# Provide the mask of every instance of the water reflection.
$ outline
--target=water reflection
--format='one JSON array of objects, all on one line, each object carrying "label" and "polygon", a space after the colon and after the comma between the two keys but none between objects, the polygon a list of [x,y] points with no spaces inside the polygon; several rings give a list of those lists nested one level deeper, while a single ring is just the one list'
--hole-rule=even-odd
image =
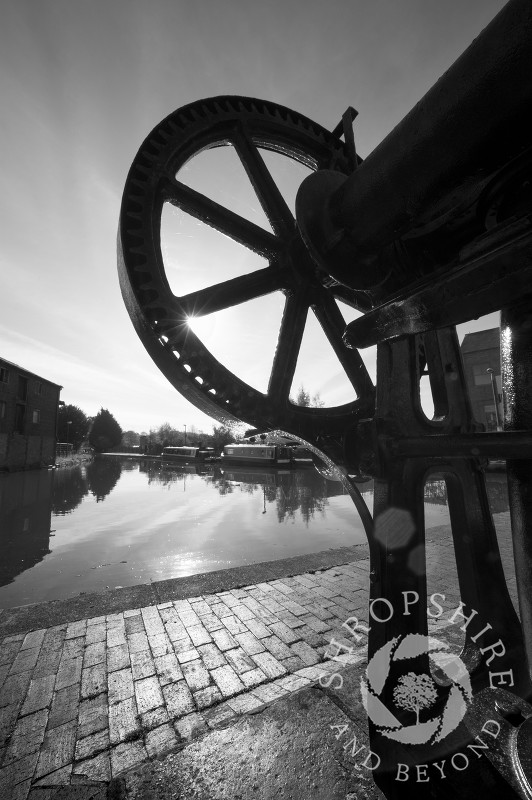
[{"label": "water reflection", "polygon": [[97,502],[103,501],[113,490],[117,484],[121,475],[122,469],[135,466],[127,463],[123,464],[117,459],[111,458],[109,459],[101,458],[95,460],[87,465],[86,470],[86,476],[89,489],[96,498]]},{"label": "water reflection", "polygon": [[[494,472],[487,474],[486,478],[489,503],[492,514],[504,512],[509,510],[508,494],[506,472]],[[447,505],[447,488],[444,480],[432,480],[425,485],[425,501],[429,503],[445,506]]]},{"label": "water reflection", "polygon": [[20,472],[9,475],[0,475],[0,527],[1,537],[0,544],[2,556],[0,560],[0,585],[10,584],[17,575],[39,563],[50,552],[51,520],[52,509],[51,505],[53,473],[50,469],[27,472]]},{"label": "water reflection", "polygon": [[139,468],[139,472],[146,474],[148,479],[148,484],[159,484],[165,486],[180,482],[184,483],[184,490],[186,490],[186,482],[187,476],[195,475],[204,476],[210,476],[215,468],[214,466],[202,464],[171,464],[150,460],[140,461]]},{"label": "water reflection", "polygon": [[55,515],[63,515],[72,513],[81,503],[84,497],[89,491],[87,482],[85,468],[77,467],[63,468],[53,472],[52,501],[52,510]]},{"label": "water reflection", "polygon": [[[103,457],[86,466],[58,470],[0,474],[0,587],[0,606],[23,604],[121,585],[130,585],[259,561],[267,561],[365,541],[364,529],[352,502],[340,481],[329,480],[312,469],[282,470],[216,465],[168,465],[156,460]],[[425,508],[428,527],[448,523],[446,483],[436,480],[427,483]],[[494,513],[508,510],[505,474],[487,475],[491,508]],[[368,506],[372,505],[372,482],[359,485]]]},{"label": "water reflection", "polygon": [[266,503],[275,504],[278,522],[294,518],[298,512],[307,525],[317,512],[323,517],[328,503],[328,498],[347,494],[342,484],[325,480],[320,474],[313,470],[257,472],[243,468],[223,469],[220,479],[215,482],[219,491],[223,493],[235,485],[240,486],[242,490],[251,493],[262,487],[265,502],[264,513],[266,513]]},{"label": "water reflection", "polygon": [[[140,471],[147,474],[149,483],[169,486],[174,483],[182,483],[185,492],[187,477],[193,475],[202,476],[204,481],[216,489],[222,497],[238,491],[251,495],[262,490],[264,501],[264,514],[268,505],[274,505],[279,523],[294,518],[298,512],[307,524],[317,513],[323,515],[328,504],[328,498],[348,494],[340,481],[328,481],[313,469],[291,470],[266,469],[247,467],[226,467],[222,468],[218,465],[171,465],[158,462],[145,462],[140,465]],[[365,489],[369,492],[373,489],[370,481]]]},{"label": "water reflection", "polygon": [[59,469],[54,472],[54,476],[52,492],[52,510],[55,515],[63,515],[72,513],[82,502],[87,495],[91,494],[95,497],[97,502],[101,502],[110,494],[117,484],[123,470],[136,469],[136,465],[127,462],[121,463],[119,459],[108,459],[100,458],[86,465]]}]

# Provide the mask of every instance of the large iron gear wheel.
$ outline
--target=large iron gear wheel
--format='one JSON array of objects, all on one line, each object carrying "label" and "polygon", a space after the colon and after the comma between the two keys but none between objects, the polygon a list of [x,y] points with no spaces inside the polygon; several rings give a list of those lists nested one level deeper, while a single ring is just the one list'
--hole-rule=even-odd
[{"label": "large iron gear wheel", "polygon": [[[278,152],[313,169],[335,170],[347,174],[353,169],[343,141],[312,121],[288,109],[272,103],[244,97],[224,96],[195,102],[175,111],[154,128],[138,151],[128,175],[122,201],[118,238],[119,272],[122,295],[134,325],[146,349],[173,386],[202,411],[225,424],[238,419],[260,429],[283,429],[312,442],[342,436],[360,417],[373,413],[374,387],[358,351],[347,348],[342,339],[346,325],[336,298],[362,311],[368,310],[366,294],[338,284],[314,263],[302,241],[294,217],[261,157],[261,149]],[[164,204],[170,203],[264,257],[269,265],[264,268],[182,296],[174,296],[167,279],[161,246],[161,217]],[[228,308],[278,290],[286,297],[267,393],[259,392],[221,364],[192,331],[186,319]],[[176,175],[187,162],[201,151],[227,145],[234,146],[274,232],[269,232],[181,183]],[[299,407],[288,400],[309,308],[315,313],[354,390],[352,403],[330,408]]]}]

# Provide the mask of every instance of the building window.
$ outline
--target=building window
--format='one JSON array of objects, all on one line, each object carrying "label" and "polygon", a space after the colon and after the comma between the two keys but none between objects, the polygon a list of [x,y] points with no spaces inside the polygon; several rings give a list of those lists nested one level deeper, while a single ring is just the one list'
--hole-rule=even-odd
[{"label": "building window", "polygon": [[473,365],[473,372],[474,382],[476,386],[483,385],[488,385],[491,383],[491,379],[490,374],[486,372],[490,364],[484,364],[480,365]]},{"label": "building window", "polygon": [[19,375],[18,378],[18,385],[17,398],[24,401],[27,399],[28,384],[28,380],[26,377]]},{"label": "building window", "polygon": [[42,395],[43,391],[43,385],[41,381],[37,382],[35,386],[35,390],[36,394],[41,395]]},{"label": "building window", "polygon": [[15,424],[14,429],[16,433],[23,434],[24,432],[25,410],[25,406],[17,402],[15,410]]},{"label": "building window", "polygon": [[7,405],[6,401],[0,401],[0,420],[4,420],[6,418],[7,412]]},{"label": "building window", "polygon": [[4,383],[8,383],[9,381],[9,370],[5,368],[1,367],[0,368],[0,382]]},{"label": "building window", "polygon": [[36,424],[40,423],[40,410],[36,409],[32,411],[32,421],[35,425]]}]

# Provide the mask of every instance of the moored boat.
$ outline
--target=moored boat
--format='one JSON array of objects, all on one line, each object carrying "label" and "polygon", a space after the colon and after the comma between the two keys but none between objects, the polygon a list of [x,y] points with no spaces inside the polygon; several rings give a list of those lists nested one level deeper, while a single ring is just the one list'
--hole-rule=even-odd
[{"label": "moored boat", "polygon": [[225,446],[221,455],[221,463],[241,464],[267,466],[278,467],[276,466],[287,467],[294,466],[291,453],[289,448],[284,446],[273,444],[230,444]]},{"label": "moored boat", "polygon": [[297,444],[289,445],[288,449],[290,450],[293,465],[299,468],[308,467],[314,467],[314,463],[311,452],[306,448]]},{"label": "moored boat", "polygon": [[186,446],[169,446],[162,449],[162,461],[175,461],[184,462],[209,461],[215,459],[215,453],[213,448],[206,448]]},{"label": "moored boat", "polygon": [[314,467],[315,460],[311,451],[304,445],[302,440],[298,440],[275,431],[269,434],[249,431],[249,437],[245,441],[246,445],[255,443],[284,446],[289,450],[292,466],[299,468]]}]

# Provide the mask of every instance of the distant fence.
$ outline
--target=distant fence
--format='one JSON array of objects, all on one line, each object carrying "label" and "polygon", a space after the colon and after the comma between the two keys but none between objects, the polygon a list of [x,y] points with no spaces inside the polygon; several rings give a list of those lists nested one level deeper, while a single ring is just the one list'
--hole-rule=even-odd
[{"label": "distant fence", "polygon": [[56,457],[64,457],[72,455],[73,451],[73,443],[65,443],[57,442],[56,445]]}]

